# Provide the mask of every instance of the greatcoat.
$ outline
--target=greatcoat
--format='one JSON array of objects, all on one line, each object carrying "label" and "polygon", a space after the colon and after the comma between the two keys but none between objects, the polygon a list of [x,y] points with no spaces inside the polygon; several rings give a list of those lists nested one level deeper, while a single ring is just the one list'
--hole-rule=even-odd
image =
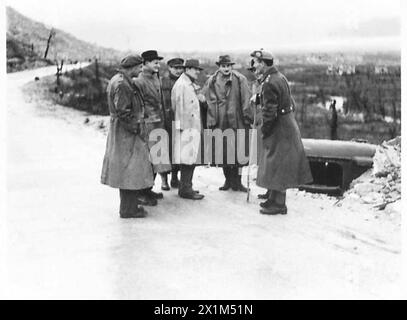
[{"label": "greatcoat", "polygon": [[[165,129],[165,116],[163,102],[161,82],[157,74],[144,69],[143,71],[134,81],[134,83],[141,93],[145,104],[145,120],[148,138],[151,133],[154,129]],[[169,154],[169,137],[167,132],[166,140],[159,144],[161,147],[158,155],[160,157],[156,159],[152,153],[152,158],[154,173],[166,173],[172,170]],[[158,141],[148,139],[148,143],[150,151]]]},{"label": "greatcoat", "polygon": [[172,124],[174,120],[174,115],[171,98],[172,90],[176,81],[180,78],[175,76],[169,72],[168,76],[162,77],[162,89],[164,106],[165,118],[165,129],[167,130],[169,137],[169,151],[170,159],[172,159],[173,141],[172,129]]},{"label": "greatcoat", "polygon": [[312,177],[308,161],[306,157],[299,128],[295,119],[294,113],[287,110],[295,110],[295,103],[292,97],[288,82],[284,75],[279,72],[276,67],[272,66],[265,73],[262,79],[261,99],[262,111],[262,124],[261,128],[262,136],[262,150],[259,161],[258,175],[256,181],[258,186],[268,189],[282,191],[312,182]]},{"label": "greatcoat", "polygon": [[103,165],[101,179],[102,184],[125,190],[139,190],[149,188],[153,186],[153,172],[150,160],[144,124],[144,112],[143,101],[140,92],[132,84],[130,79],[124,74],[119,71],[110,81],[107,88],[107,98],[110,115],[110,123],[105,155]]}]

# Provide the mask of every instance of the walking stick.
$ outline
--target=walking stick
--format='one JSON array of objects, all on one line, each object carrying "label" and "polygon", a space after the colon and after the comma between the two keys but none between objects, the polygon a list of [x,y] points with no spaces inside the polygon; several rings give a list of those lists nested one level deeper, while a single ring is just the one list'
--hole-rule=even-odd
[{"label": "walking stick", "polygon": [[[254,117],[252,128],[252,133],[250,139],[249,159],[249,164],[247,174],[247,203],[251,202],[250,201],[250,174],[252,162],[252,158],[253,152],[256,150],[253,150],[255,145],[254,146],[255,135],[257,134],[257,130],[255,128],[257,120],[256,121],[257,115],[257,108],[255,104],[254,105]],[[256,141],[257,143],[257,138]]]}]

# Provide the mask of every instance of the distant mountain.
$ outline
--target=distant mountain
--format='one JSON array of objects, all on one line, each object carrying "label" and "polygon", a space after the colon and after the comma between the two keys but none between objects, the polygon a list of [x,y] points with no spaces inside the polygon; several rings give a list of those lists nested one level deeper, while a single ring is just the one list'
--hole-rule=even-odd
[{"label": "distant mountain", "polygon": [[396,37],[401,35],[401,21],[400,17],[391,17],[387,18],[377,18],[364,21],[352,26],[346,26],[337,29],[331,32],[331,36],[342,37],[363,37],[367,38],[382,37]]},{"label": "distant mountain", "polygon": [[[26,68],[34,67],[38,65],[54,63],[54,61],[63,59],[67,62],[74,61],[85,61],[96,57],[100,60],[106,62],[116,62],[123,54],[117,50],[105,48],[80,40],[73,36],[63,31],[33,20],[21,14],[11,7],[6,7],[7,17],[7,49],[8,71],[13,71],[11,66],[16,66],[17,71],[19,65],[26,64]],[[47,56],[47,60],[43,59],[51,29],[54,33],[50,43],[49,50]]]}]

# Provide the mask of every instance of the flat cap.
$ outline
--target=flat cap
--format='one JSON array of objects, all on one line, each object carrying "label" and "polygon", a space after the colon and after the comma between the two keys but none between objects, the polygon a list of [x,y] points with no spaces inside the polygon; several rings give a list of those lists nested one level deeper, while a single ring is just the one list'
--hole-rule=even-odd
[{"label": "flat cap", "polygon": [[127,68],[131,68],[138,65],[142,64],[143,60],[141,56],[137,55],[129,55],[122,59],[122,60],[120,64],[121,67],[127,69]]}]

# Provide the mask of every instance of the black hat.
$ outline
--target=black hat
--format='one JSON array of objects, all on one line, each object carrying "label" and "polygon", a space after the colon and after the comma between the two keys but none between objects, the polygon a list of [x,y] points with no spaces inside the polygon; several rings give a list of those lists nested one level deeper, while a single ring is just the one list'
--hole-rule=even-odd
[{"label": "black hat", "polygon": [[202,66],[201,68],[200,65],[199,60],[194,59],[190,59],[185,62],[185,68],[194,68],[196,69],[203,70]]},{"label": "black hat", "polygon": [[129,55],[122,59],[122,60],[120,64],[121,67],[126,69],[131,68],[138,65],[142,64],[143,60],[139,55]]},{"label": "black hat", "polygon": [[219,66],[223,64],[226,65],[233,65],[236,63],[232,62],[232,61],[229,55],[224,55],[219,57],[219,61],[215,63]]},{"label": "black hat", "polygon": [[162,60],[163,60],[163,57],[158,56],[158,55],[157,51],[153,50],[150,50],[142,53],[142,57],[144,60],[145,61]]},{"label": "black hat", "polygon": [[184,67],[184,60],[180,58],[174,58],[170,60],[167,63],[168,66],[171,67],[177,68],[178,67]]}]

